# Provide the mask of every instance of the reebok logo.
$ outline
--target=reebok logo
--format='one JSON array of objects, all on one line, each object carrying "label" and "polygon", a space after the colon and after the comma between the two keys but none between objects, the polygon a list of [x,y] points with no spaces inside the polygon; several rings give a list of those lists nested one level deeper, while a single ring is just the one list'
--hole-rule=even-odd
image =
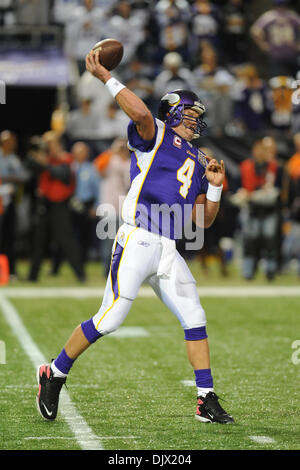
[{"label": "reebok logo", "polygon": [[150,245],[150,243],[145,242],[141,240],[137,242],[139,243],[137,244],[144,246],[145,247],[149,247]]},{"label": "reebok logo", "polygon": [[6,104],[6,86],[4,81],[2,80],[0,80],[0,104]]}]

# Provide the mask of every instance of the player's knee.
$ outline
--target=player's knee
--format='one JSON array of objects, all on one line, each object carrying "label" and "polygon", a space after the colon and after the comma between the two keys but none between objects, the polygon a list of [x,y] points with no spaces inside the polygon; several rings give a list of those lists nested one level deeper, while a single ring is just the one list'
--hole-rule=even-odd
[{"label": "player's knee", "polygon": [[120,325],[120,322],[116,323],[117,322],[106,322],[100,327],[96,328],[95,324],[94,323],[93,318],[81,323],[80,327],[85,337],[89,342],[89,343],[93,343],[103,336],[105,336],[117,330]]},{"label": "player's knee", "polygon": [[198,328],[205,327],[206,325],[206,317],[205,312],[201,305],[202,304],[197,303],[199,304],[194,305],[194,308],[186,309],[183,315],[182,314],[182,319],[181,323],[184,330],[197,330]]},{"label": "player's knee", "polygon": [[125,314],[123,317],[123,315],[121,316],[117,316],[115,317],[111,316],[107,318],[102,322],[100,324],[98,327],[98,332],[103,336],[109,335],[115,331],[120,327],[123,322]]},{"label": "player's knee", "polygon": [[120,325],[110,325],[112,326],[107,326],[105,329],[101,328],[101,334],[102,336],[106,336],[112,333],[118,329]]},{"label": "player's knee", "polygon": [[103,308],[100,308],[99,312],[95,315],[94,320],[94,325],[96,325],[96,329],[101,336],[107,335],[117,330],[123,322],[127,315],[130,309],[132,304],[132,300],[124,297],[119,297],[112,306],[103,312]]}]

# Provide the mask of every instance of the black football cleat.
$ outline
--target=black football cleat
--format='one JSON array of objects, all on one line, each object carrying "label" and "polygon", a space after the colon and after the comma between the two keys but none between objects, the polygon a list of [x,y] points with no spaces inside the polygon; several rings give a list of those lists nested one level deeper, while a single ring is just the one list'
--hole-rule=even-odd
[{"label": "black football cleat", "polygon": [[228,414],[221,406],[218,401],[218,396],[214,392],[210,392],[204,397],[199,396],[197,399],[198,401],[195,417],[198,421],[209,423],[231,424],[235,423],[233,417]]},{"label": "black football cleat", "polygon": [[42,417],[47,420],[55,420],[57,413],[59,400],[59,396],[62,386],[66,382],[66,378],[54,377],[53,373],[51,369],[50,364],[44,364],[39,366],[37,372],[37,378],[39,386],[38,393],[36,399],[37,408]]}]

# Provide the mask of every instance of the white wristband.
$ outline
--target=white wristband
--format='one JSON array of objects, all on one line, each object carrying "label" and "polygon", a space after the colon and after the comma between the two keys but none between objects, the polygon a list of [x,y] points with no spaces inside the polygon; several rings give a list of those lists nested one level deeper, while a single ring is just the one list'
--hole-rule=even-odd
[{"label": "white wristband", "polygon": [[116,79],[113,77],[111,77],[105,84],[112,96],[115,98],[118,93],[123,89],[126,87]]},{"label": "white wristband", "polygon": [[223,185],[216,187],[218,186],[214,186],[209,183],[208,184],[208,189],[206,195],[206,199],[207,199],[213,202],[218,202],[220,201],[223,187]]}]

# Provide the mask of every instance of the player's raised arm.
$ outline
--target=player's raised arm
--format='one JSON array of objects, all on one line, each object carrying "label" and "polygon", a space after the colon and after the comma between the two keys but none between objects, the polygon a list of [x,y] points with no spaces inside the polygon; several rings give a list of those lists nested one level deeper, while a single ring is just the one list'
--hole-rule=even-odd
[{"label": "player's raised arm", "polygon": [[114,78],[104,66],[100,64],[99,57],[99,51],[94,52],[92,49],[86,57],[86,69],[105,84],[114,98],[115,98],[122,110],[135,122],[138,133],[144,140],[151,140],[155,134],[155,126],[153,117],[150,111],[143,101],[140,98]]}]

